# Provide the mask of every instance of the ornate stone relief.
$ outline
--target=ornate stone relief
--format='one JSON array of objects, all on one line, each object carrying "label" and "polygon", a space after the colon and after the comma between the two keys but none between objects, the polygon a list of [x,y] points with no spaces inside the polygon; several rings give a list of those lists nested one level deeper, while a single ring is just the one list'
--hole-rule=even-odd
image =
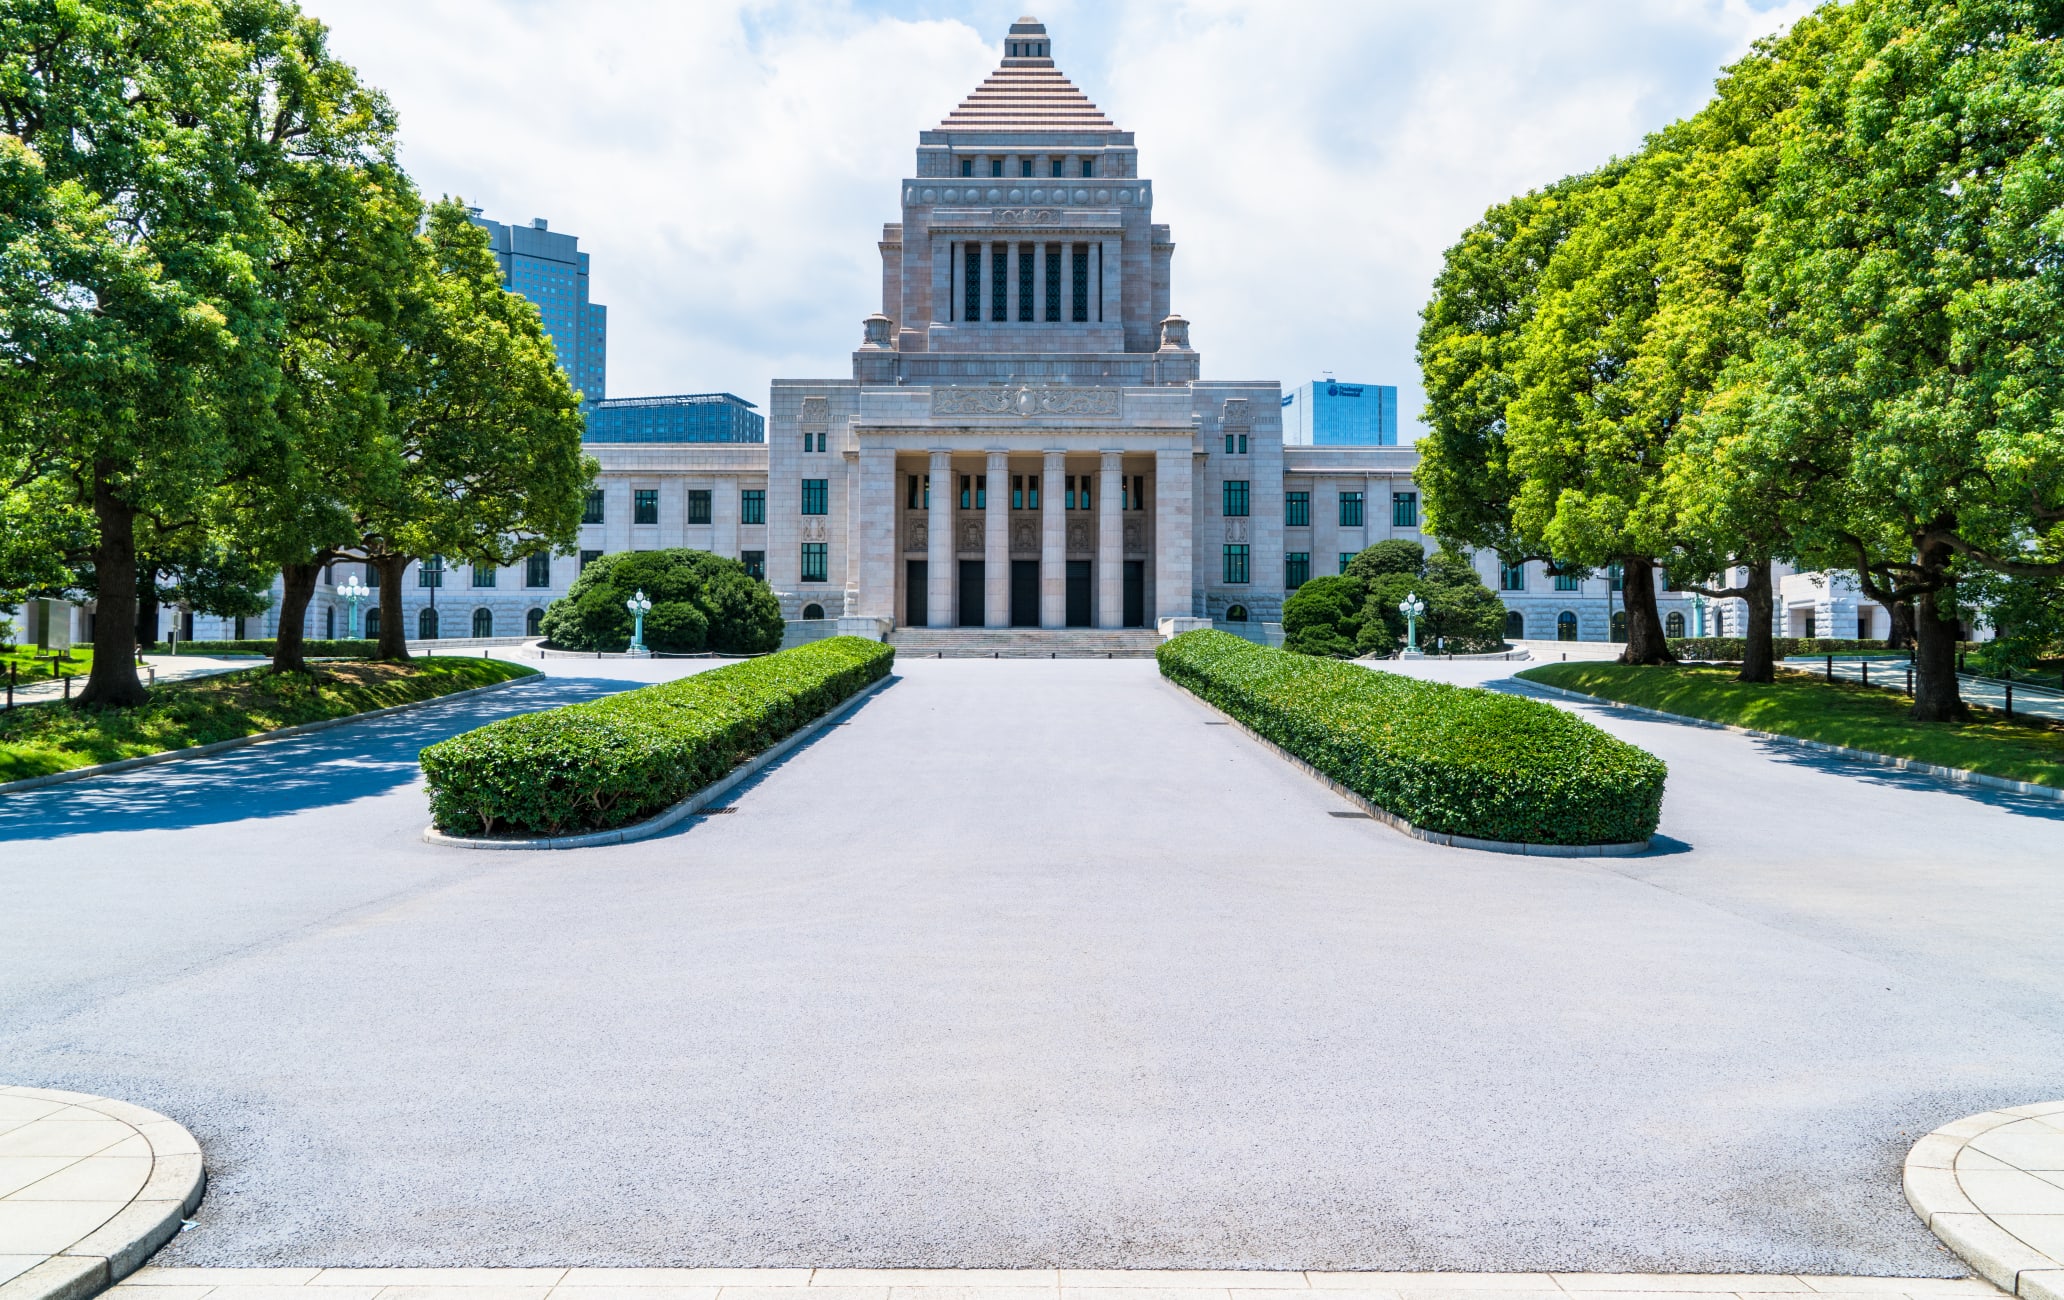
[{"label": "ornate stone relief", "polygon": [[1037,532],[1031,520],[1018,520],[1013,528],[1011,539],[1013,553],[1020,554],[1036,554],[1039,549]]},{"label": "ornate stone relief", "polygon": [[1000,208],[993,211],[992,220],[1001,225],[1057,224],[1061,216],[1060,210],[1051,208]]},{"label": "ornate stone relief", "polygon": [[959,550],[964,553],[968,552],[979,553],[984,549],[984,532],[981,520],[963,520],[960,527],[960,537]]},{"label": "ornate stone relief", "polygon": [[1067,550],[1071,553],[1086,553],[1091,550],[1089,531],[1086,521],[1076,520],[1069,523],[1066,538]]},{"label": "ornate stone relief", "polygon": [[995,387],[947,386],[932,389],[932,412],[933,416],[1056,417],[1120,417],[1123,392],[1115,388],[1056,387]]},{"label": "ornate stone relief", "polygon": [[929,540],[928,523],[920,517],[908,526],[909,538],[906,549],[916,551],[927,550]]},{"label": "ornate stone relief", "polygon": [[804,520],[801,530],[801,539],[805,541],[819,542],[828,540],[828,528],[826,522],[820,519]]},{"label": "ornate stone relief", "polygon": [[1145,550],[1144,536],[1141,524],[1137,521],[1126,521],[1123,530],[1123,549],[1128,554],[1143,554]]},{"label": "ornate stone relief", "polygon": [[1229,398],[1224,401],[1221,419],[1222,426],[1229,429],[1244,430],[1251,427],[1252,419],[1248,398]]},{"label": "ornate stone relief", "polygon": [[1246,520],[1236,518],[1225,521],[1225,538],[1228,543],[1244,543],[1248,541],[1248,524]]},{"label": "ornate stone relief", "polygon": [[829,423],[828,398],[821,396],[810,396],[801,399],[798,421],[803,428],[822,429]]}]

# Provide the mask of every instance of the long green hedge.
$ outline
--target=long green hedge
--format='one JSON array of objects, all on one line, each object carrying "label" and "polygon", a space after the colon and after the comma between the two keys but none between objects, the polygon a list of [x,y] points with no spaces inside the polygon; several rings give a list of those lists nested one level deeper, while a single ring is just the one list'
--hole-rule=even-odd
[{"label": "long green hedge", "polygon": [[[1862,640],[1852,639],[1773,637],[1773,654],[1780,660],[1797,655],[1816,655],[1885,652],[1887,644],[1884,640]],[[1739,662],[1746,654],[1746,639],[1741,637],[1707,637],[1703,638],[1671,638],[1668,643],[1671,651],[1683,659],[1729,662]]]},{"label": "long green hedge", "polygon": [[586,703],[508,718],[422,750],[434,823],[445,833],[475,835],[510,832],[554,836],[620,827],[656,814],[719,779],[744,759],[762,751],[890,673],[894,649],[862,638],[836,637],[689,677]]},{"label": "long green hedge", "polygon": [[[209,641],[182,641],[177,644],[176,653],[183,655],[220,656],[259,655],[270,657],[275,651],[275,639],[256,639]],[[303,654],[309,657],[369,658],[377,653],[378,641],[366,639],[306,639]]]},{"label": "long green hedge", "polygon": [[1156,654],[1162,674],[1378,806],[1425,830],[1489,840],[1568,846],[1645,841],[1658,825],[1667,769],[1660,760],[1563,711],[1536,700],[1412,679],[1347,663],[1284,653],[1217,631],[1198,631],[1165,641]]}]

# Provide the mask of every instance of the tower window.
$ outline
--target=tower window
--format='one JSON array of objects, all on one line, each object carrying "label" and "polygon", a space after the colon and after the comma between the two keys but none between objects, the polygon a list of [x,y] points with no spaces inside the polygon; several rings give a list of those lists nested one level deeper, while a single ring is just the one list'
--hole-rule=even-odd
[{"label": "tower window", "polygon": [[967,247],[965,258],[965,320],[972,322],[981,321],[981,248],[979,244],[969,243]]},{"label": "tower window", "polygon": [[1009,320],[1008,289],[1009,283],[1009,245],[1001,243],[991,245],[991,320],[1001,322]]},{"label": "tower window", "polygon": [[990,176],[999,178],[1004,175],[1004,164],[1002,159],[998,158],[991,160],[991,167]]},{"label": "tower window", "polygon": [[1031,160],[1022,160],[1020,165],[1021,169],[1020,173],[1021,177],[1028,178],[1034,176],[1034,166]]},{"label": "tower window", "polygon": [[970,158],[962,158],[960,161],[960,176],[970,178],[973,176],[973,160]]},{"label": "tower window", "polygon": [[1051,165],[1051,175],[1056,178],[1060,178],[1064,176],[1064,161],[1056,158]]},{"label": "tower window", "polygon": [[[1020,322],[1032,322],[1035,318],[1035,300],[1036,294],[1034,245],[1027,243],[1018,245],[1018,256],[1019,302],[1017,318]],[[1031,164],[1027,163],[1028,173]]]},{"label": "tower window", "polygon": [[1081,175],[1086,178],[1095,176],[1095,163],[1094,159],[1085,158],[1082,162]]},{"label": "tower window", "polygon": [[1089,301],[1089,253],[1087,244],[1075,244],[1072,249],[1073,290],[1072,319],[1076,322],[1087,322]]},{"label": "tower window", "polygon": [[1061,322],[1061,245],[1056,243],[1046,245],[1045,319],[1049,322]]}]

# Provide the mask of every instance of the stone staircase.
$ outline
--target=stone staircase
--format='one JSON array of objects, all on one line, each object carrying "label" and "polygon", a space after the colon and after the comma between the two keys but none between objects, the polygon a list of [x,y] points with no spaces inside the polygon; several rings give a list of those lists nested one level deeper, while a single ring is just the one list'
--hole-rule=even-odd
[{"label": "stone staircase", "polygon": [[1110,659],[1151,658],[1162,639],[1154,629],[1062,629],[898,628],[885,638],[902,658],[1029,658]]}]

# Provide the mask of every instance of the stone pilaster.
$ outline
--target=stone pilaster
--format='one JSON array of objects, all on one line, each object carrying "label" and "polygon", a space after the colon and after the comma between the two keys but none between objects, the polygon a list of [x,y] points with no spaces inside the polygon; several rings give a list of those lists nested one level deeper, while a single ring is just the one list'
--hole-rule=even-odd
[{"label": "stone pilaster", "polygon": [[1118,628],[1123,626],[1123,497],[1121,452],[1105,451],[1101,455],[1098,483],[1097,573],[1097,605],[1095,623],[1100,628]]},{"label": "stone pilaster", "polygon": [[1047,628],[1058,628],[1066,626],[1065,461],[1062,451],[1047,451],[1043,458],[1042,483],[1042,509],[1040,626]]},{"label": "stone pilaster", "polygon": [[927,583],[927,612],[929,626],[937,628],[952,627],[957,623],[957,611],[954,607],[955,574],[954,517],[953,508],[957,486],[953,476],[950,453],[942,448],[930,452],[930,508],[928,516]]},{"label": "stone pilaster", "polygon": [[1007,452],[992,449],[987,455],[986,472],[988,497],[985,519],[985,625],[992,628],[1009,627],[1010,561],[1008,530],[1010,515],[1009,470]]},{"label": "stone pilaster", "polygon": [[897,510],[895,452],[892,448],[863,446],[858,454],[860,502],[853,531],[855,543],[860,553],[860,615],[896,620],[900,612],[895,608],[896,580],[896,514]]},{"label": "stone pilaster", "polygon": [[1158,450],[1155,455],[1155,555],[1156,617],[1191,617],[1193,601],[1192,450],[1188,445],[1176,449]]}]

